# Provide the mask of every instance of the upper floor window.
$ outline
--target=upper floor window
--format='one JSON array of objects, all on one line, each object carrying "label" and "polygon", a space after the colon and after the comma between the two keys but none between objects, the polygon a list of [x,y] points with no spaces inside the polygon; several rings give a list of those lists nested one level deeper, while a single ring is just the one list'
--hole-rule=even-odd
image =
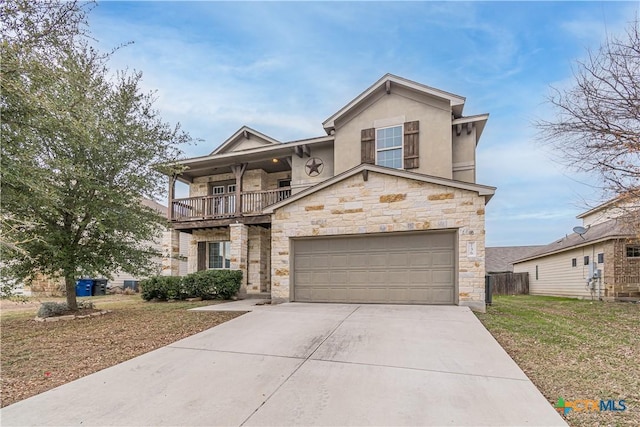
[{"label": "upper floor window", "polygon": [[375,164],[392,168],[401,169],[414,169],[419,168],[419,138],[420,132],[419,121],[410,121],[403,124],[396,124],[392,126],[363,129],[361,131],[361,163],[370,164]]},{"label": "upper floor window", "polygon": [[396,126],[379,129],[376,129],[376,164],[382,166],[399,169],[403,168],[403,152],[402,154],[403,137],[402,126]]}]

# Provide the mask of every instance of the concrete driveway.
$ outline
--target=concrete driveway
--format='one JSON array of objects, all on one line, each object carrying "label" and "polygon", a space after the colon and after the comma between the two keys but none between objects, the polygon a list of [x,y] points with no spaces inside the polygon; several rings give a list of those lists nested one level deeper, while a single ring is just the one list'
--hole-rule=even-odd
[{"label": "concrete driveway", "polygon": [[[199,334],[2,409],[0,413],[2,425],[223,425],[227,426],[292,425],[566,425],[558,414],[468,309],[463,307],[318,304],[289,304],[255,307],[254,311]],[[212,307],[216,310],[246,306],[246,301]]]}]

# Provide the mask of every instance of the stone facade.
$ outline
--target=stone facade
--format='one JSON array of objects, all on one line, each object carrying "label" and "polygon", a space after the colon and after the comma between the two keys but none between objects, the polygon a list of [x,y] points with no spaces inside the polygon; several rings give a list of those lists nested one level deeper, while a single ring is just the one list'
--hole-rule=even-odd
[{"label": "stone facade", "polygon": [[240,270],[243,274],[241,286],[239,291],[239,295],[243,295],[247,293],[248,273],[247,275],[248,257],[248,225],[238,223],[229,225],[231,243],[230,268],[233,270]]},{"label": "stone facade", "polygon": [[168,230],[164,235],[162,250],[163,254],[162,263],[162,275],[175,276],[181,275],[180,272],[181,255],[180,250],[180,232],[176,230]]},{"label": "stone facade", "polygon": [[[279,180],[291,179],[291,172],[287,171],[272,173],[268,173],[261,169],[246,170],[242,178],[242,191],[248,192],[252,191],[271,190],[277,189]],[[235,176],[231,173],[225,173],[196,178],[193,183],[189,185],[189,197],[198,197],[210,195],[209,187],[216,182],[227,182],[231,183],[235,182]]]},{"label": "stone facade", "polygon": [[247,289],[248,293],[262,293],[270,291],[270,230],[260,226],[250,226],[248,232],[248,254]]},{"label": "stone facade", "polygon": [[197,250],[198,242],[230,241],[230,231],[228,227],[223,228],[217,228],[201,230],[194,230],[189,248],[188,263],[188,272],[191,273],[196,272],[198,267],[198,257]]},{"label": "stone facade", "polygon": [[287,301],[291,299],[290,239],[299,237],[324,236],[428,230],[457,230],[457,275],[456,286],[459,304],[481,310],[485,308],[484,274],[485,232],[485,198],[473,191],[433,184],[401,177],[371,172],[366,182],[361,174],[357,174],[277,209],[272,216],[271,245],[271,288],[272,298],[277,301]]},{"label": "stone facade", "polygon": [[268,292],[270,288],[270,230],[259,226],[247,226],[243,224],[232,224],[228,227],[200,230],[194,230],[189,246],[188,267],[189,274],[198,270],[198,256],[197,252],[198,242],[230,241],[230,252],[231,269],[237,269],[243,271],[243,279],[240,294]]}]

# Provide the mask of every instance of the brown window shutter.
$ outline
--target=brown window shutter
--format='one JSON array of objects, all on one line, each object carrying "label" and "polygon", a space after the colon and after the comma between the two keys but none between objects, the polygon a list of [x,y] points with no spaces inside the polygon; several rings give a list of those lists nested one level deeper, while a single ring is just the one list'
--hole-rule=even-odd
[{"label": "brown window shutter", "polygon": [[361,163],[375,164],[375,128],[368,129],[363,129],[361,132]]},{"label": "brown window shutter", "polygon": [[205,270],[207,269],[206,250],[206,242],[198,242],[197,255],[197,270],[200,271]]},{"label": "brown window shutter", "polygon": [[413,169],[419,167],[419,121],[404,122],[404,169]]}]

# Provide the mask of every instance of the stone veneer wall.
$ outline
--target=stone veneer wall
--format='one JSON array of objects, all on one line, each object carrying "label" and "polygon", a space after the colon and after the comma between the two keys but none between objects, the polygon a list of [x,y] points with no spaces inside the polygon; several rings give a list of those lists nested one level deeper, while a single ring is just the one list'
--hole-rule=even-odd
[{"label": "stone veneer wall", "polygon": [[239,223],[229,225],[230,233],[230,268],[234,270],[238,270],[242,271],[242,281],[238,295],[246,295],[247,291],[248,275],[248,225]]},{"label": "stone veneer wall", "polygon": [[[485,272],[485,198],[474,192],[376,173],[369,172],[368,181],[364,181],[362,174],[358,174],[276,210],[273,216],[271,234],[272,243],[271,292],[273,301],[289,301],[291,296],[290,259],[290,238],[301,237],[408,231],[458,229],[458,270],[457,281],[459,304],[481,310],[485,308],[484,276]],[[468,246],[475,244],[475,257],[467,254]]]},{"label": "stone veneer wall", "polygon": [[188,273],[192,273],[197,271],[198,260],[197,259],[197,243],[203,241],[207,242],[218,241],[226,241],[230,240],[230,232],[228,227],[220,228],[201,230],[193,230],[191,241],[189,246],[188,265]]},{"label": "stone veneer wall", "polygon": [[268,292],[270,288],[270,230],[264,228],[259,226],[250,226],[248,238],[249,251],[248,256],[249,260],[248,267],[248,274],[247,293],[253,293]]},{"label": "stone veneer wall", "polygon": [[[261,169],[246,170],[243,176],[243,186],[242,191],[258,191],[278,188],[278,180],[283,179],[290,179],[291,175],[290,171],[279,172],[269,174]],[[195,178],[193,182],[189,187],[189,193],[190,197],[197,197],[209,195],[209,187],[211,183],[223,181],[231,181],[236,179],[233,173],[226,173]]]}]

